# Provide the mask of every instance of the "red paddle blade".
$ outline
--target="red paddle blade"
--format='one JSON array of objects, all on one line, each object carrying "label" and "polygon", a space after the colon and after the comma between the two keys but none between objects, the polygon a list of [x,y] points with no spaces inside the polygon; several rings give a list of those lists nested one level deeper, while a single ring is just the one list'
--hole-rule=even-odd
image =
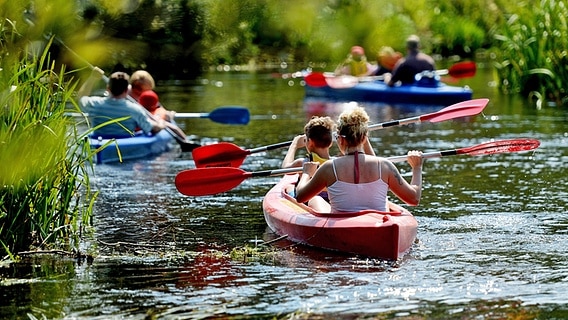
[{"label": "red paddle blade", "polygon": [[251,174],[240,169],[231,167],[217,167],[215,168],[200,168],[182,171],[177,174],[175,180],[175,184],[178,191],[184,195],[193,196],[199,196],[212,195],[230,190],[234,188],[251,175]]},{"label": "red paddle blade", "polygon": [[316,87],[322,87],[327,86],[327,82],[325,76],[321,73],[317,72],[313,72],[309,74],[304,78],[304,79],[309,86]]},{"label": "red paddle blade", "polygon": [[434,123],[448,120],[456,118],[476,115],[482,112],[487,105],[490,99],[476,99],[464,101],[447,107],[443,109],[436,112],[424,115],[420,117],[420,121],[429,121]]},{"label": "red paddle blade", "polygon": [[457,154],[480,155],[487,155],[501,153],[517,152],[528,151],[533,150],[539,147],[541,141],[534,139],[511,139],[507,140],[501,140],[479,144],[474,146],[458,149],[456,150]]},{"label": "red paddle blade", "polygon": [[455,78],[466,78],[475,76],[476,72],[476,66],[475,62],[471,61],[463,61],[465,62],[460,62],[453,65],[449,68],[449,75]]},{"label": "red paddle blade", "polygon": [[227,142],[221,142],[216,144],[207,145],[196,148],[192,151],[192,156],[197,168],[218,167],[239,167],[250,152],[249,150],[245,150],[238,146]]}]

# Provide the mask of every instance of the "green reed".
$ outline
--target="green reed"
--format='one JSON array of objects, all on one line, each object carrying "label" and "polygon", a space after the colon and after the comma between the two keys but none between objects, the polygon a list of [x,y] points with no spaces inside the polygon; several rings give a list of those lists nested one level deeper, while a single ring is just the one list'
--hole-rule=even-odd
[{"label": "green reed", "polygon": [[[69,76],[63,68],[56,70],[54,63],[50,61],[47,48],[40,55],[28,54],[17,63],[7,64],[7,58],[3,59],[0,80],[1,87],[6,88],[0,95],[0,164],[0,216],[0,243],[6,253],[10,255],[32,247],[45,249],[54,248],[61,249],[78,248],[83,228],[89,226],[92,209],[96,193],[90,189],[89,174],[92,170],[92,153],[85,138],[86,133],[79,133],[73,120],[66,116],[65,112],[80,111],[72,96],[75,89],[75,84],[66,80]],[[30,53],[30,47],[25,47],[24,52]]]},{"label": "green reed", "polygon": [[524,94],[524,96],[536,98],[538,107],[545,102],[560,105],[568,105],[568,97],[566,93],[565,85],[568,81],[568,60],[567,56],[568,40],[568,9],[564,1],[548,0],[543,0],[536,3],[525,3],[517,8],[515,13],[510,15],[506,23],[495,31],[495,39],[500,43],[494,55],[494,64],[498,78],[500,88],[503,92]]}]

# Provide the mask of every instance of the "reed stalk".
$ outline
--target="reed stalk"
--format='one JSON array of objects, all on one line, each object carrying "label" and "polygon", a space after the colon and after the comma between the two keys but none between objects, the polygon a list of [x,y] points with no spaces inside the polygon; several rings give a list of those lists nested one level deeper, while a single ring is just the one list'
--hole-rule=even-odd
[{"label": "reed stalk", "polygon": [[499,81],[499,86],[502,91],[508,93],[520,93],[527,97],[535,97],[539,107],[546,102],[553,105],[568,105],[568,100],[565,85],[568,81],[568,60],[567,56],[568,40],[568,7],[564,1],[550,0],[541,0],[535,4],[531,2],[520,5],[515,13],[509,15],[507,22],[496,31],[495,38],[499,43],[494,53],[494,64]]},{"label": "reed stalk", "polygon": [[[93,170],[92,153],[85,138],[88,133],[80,133],[72,119],[65,116],[65,112],[78,112],[79,108],[73,100],[74,83],[65,79],[72,78],[63,68],[55,71],[55,65],[49,58],[48,45],[39,55],[27,54],[17,63],[6,64],[9,59],[2,60],[1,88],[7,88],[0,95],[0,164],[0,216],[0,244],[7,255],[13,257],[19,251],[36,248],[78,250],[84,228],[91,225],[90,220],[96,193],[90,188],[89,173]],[[29,47],[25,47],[23,52],[32,53]]]}]

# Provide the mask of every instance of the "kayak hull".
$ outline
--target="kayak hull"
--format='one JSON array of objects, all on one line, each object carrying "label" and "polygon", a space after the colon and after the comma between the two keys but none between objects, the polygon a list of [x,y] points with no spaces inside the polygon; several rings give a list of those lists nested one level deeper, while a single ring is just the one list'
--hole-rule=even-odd
[{"label": "kayak hull", "polygon": [[345,101],[379,102],[389,104],[443,105],[449,105],[472,99],[472,91],[468,86],[464,87],[450,86],[440,82],[436,86],[406,85],[391,87],[381,81],[371,81],[369,82],[361,82],[349,88],[333,88],[329,86],[324,86],[318,87],[306,85],[306,97],[310,97],[323,98],[332,100]]},{"label": "kayak hull", "polygon": [[89,138],[91,150],[95,150],[110,142],[108,146],[98,151],[94,156],[95,162],[99,164],[105,163],[109,163],[146,158],[152,156],[158,155],[171,149],[172,136],[166,130],[162,130],[154,135],[149,135],[143,134],[132,137],[124,138],[104,139],[93,136]]},{"label": "kayak hull", "polygon": [[263,208],[265,220],[272,231],[280,236],[286,236],[291,241],[319,248],[375,258],[396,260],[403,256],[411,247],[416,238],[418,224],[413,215],[407,210],[395,204],[391,204],[391,211],[386,213],[375,211],[335,214],[313,212],[309,207],[298,203],[286,193],[287,189],[292,188],[297,178],[297,174],[287,175],[265,195],[263,202]]}]

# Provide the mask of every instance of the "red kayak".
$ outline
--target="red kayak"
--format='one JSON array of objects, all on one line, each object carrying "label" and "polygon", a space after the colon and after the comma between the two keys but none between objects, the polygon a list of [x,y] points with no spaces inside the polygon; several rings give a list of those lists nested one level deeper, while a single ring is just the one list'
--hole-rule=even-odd
[{"label": "red kayak", "polygon": [[368,257],[396,260],[409,250],[415,240],[417,233],[417,221],[409,211],[395,204],[391,203],[389,212],[381,212],[368,210],[360,212],[335,214],[327,213],[317,213],[307,206],[296,202],[296,200],[285,192],[291,189],[298,178],[298,174],[288,174],[264,196],[263,209],[266,222],[272,231],[281,236],[286,235],[289,240],[299,243],[325,249],[355,254]]}]

